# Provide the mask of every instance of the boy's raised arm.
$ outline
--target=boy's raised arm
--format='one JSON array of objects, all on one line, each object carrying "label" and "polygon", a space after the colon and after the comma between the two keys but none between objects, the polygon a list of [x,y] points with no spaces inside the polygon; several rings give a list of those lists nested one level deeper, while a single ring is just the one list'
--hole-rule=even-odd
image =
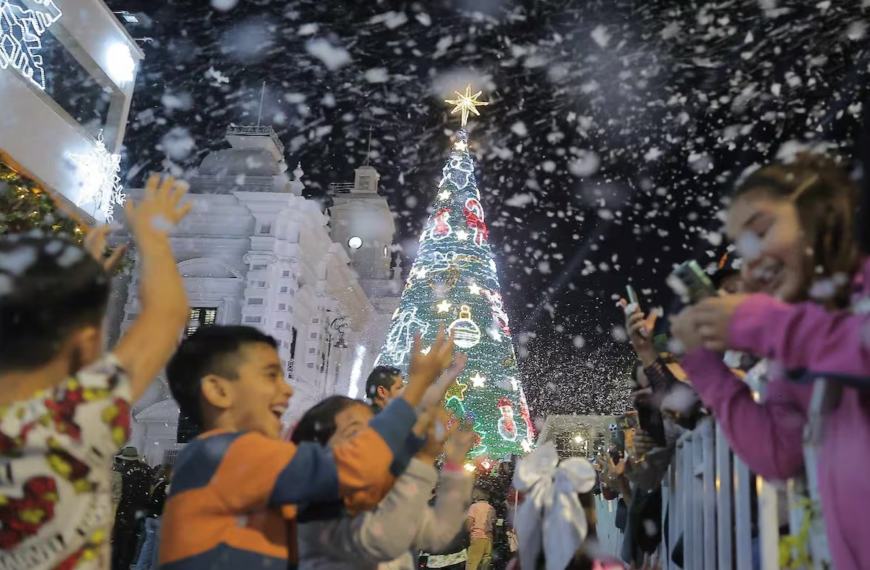
[{"label": "boy's raised arm", "polygon": [[134,235],[141,262],[142,271],[139,286],[139,295],[142,308],[140,314],[112,351],[130,378],[132,401],[136,401],[162,369],[178,345],[180,334],[189,318],[189,306],[183,283],[170,247],[168,231],[188,213],[191,204],[181,206],[180,202],[187,190],[187,184],[166,176],[162,181],[158,175],[152,175],[148,180],[142,200],[136,206],[129,200],[126,209],[127,220]]}]

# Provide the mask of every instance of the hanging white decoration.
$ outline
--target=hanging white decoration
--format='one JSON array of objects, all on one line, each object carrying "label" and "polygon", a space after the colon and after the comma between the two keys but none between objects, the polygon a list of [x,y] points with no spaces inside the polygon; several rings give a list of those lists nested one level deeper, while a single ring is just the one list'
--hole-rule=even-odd
[{"label": "hanging white decoration", "polygon": [[109,153],[103,140],[101,133],[96,142],[95,150],[90,154],[70,154],[70,158],[83,173],[86,180],[75,203],[79,206],[89,203],[94,203],[106,222],[113,221],[114,205],[123,205],[126,200],[119,174],[121,156]]},{"label": "hanging white decoration", "polygon": [[459,318],[451,323],[449,331],[453,336],[455,345],[461,348],[471,348],[475,346],[480,342],[481,336],[481,332],[479,327],[471,318],[471,311],[469,305],[462,305],[460,309]]},{"label": "hanging white decoration", "polygon": [[0,69],[6,69],[11,65],[40,89],[45,90],[45,73],[43,67],[43,59],[40,53],[42,46],[41,37],[49,26],[61,18],[62,13],[52,0],[34,0],[35,8],[25,8],[5,0],[0,0]]}]

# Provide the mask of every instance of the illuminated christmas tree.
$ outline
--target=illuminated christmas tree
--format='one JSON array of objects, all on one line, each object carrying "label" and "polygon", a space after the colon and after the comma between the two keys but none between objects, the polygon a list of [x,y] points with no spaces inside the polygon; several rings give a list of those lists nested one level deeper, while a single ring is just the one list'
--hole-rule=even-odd
[{"label": "illuminated christmas tree", "polygon": [[420,246],[379,358],[379,364],[395,366],[406,372],[415,331],[423,332],[423,347],[433,340],[440,324],[453,333],[457,349],[469,356],[465,371],[448,393],[448,407],[461,417],[473,417],[480,440],[471,452],[472,456],[504,457],[509,454],[520,454],[531,449],[534,434],[525,397],[521,386],[507,315],[504,310],[496,268],[476,180],[465,127],[469,113],[480,115],[476,107],[488,103],[478,101],[479,93],[472,95],[470,84],[463,95],[457,92],[458,99],[446,102],[455,105],[453,112],[462,111],[462,128],[458,131],[453,148],[445,166],[432,213],[420,238]]}]

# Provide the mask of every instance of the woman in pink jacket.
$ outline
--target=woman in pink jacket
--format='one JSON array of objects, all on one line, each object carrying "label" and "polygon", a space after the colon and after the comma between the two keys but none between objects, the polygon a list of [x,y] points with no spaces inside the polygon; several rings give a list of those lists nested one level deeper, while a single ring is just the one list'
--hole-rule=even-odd
[{"label": "woman in pink jacket", "polygon": [[[870,406],[870,331],[865,298],[870,292],[870,262],[861,258],[854,236],[858,189],[845,172],[830,160],[802,154],[793,163],[768,166],[752,174],[737,189],[727,214],[727,230],[744,261],[742,272],[749,295],[734,295],[711,299],[686,309],[672,321],[672,332],[689,351],[682,365],[707,406],[712,410],[736,454],[754,471],[769,480],[783,480],[801,474],[804,464],[802,436],[813,385],[795,383],[784,377],[813,374],[848,383],[834,409],[826,415],[818,462],[819,489],[831,556],[836,570],[858,570],[870,564]],[[764,403],[755,403],[750,388],[727,369],[720,354],[730,348],[770,359],[771,378]]]}]

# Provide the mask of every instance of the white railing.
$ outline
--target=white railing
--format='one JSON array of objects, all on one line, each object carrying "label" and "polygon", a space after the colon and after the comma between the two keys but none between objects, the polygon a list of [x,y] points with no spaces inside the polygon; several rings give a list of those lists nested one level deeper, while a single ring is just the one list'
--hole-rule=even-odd
[{"label": "white railing", "polygon": [[[678,440],[673,461],[663,482],[662,524],[668,523],[660,550],[663,568],[667,570],[680,568],[671,561],[674,548],[681,537],[683,542],[683,570],[751,570],[755,567],[765,570],[780,570],[780,526],[778,514],[779,501],[785,498],[776,485],[751,474],[748,467],[733,453],[724,434],[713,418],[706,418],[697,425],[694,431],[687,432]],[[598,521],[597,530],[602,551],[617,556],[621,552],[622,534],[615,526],[617,500],[606,501],[598,497],[596,506]],[[803,503],[809,493],[817,501],[817,493],[808,492],[802,477],[788,481],[787,501],[789,533],[796,537],[805,523]],[[803,545],[812,562],[806,570],[832,569],[822,519],[813,518],[808,544]],[[757,487],[757,517],[753,525],[752,506],[752,484]],[[815,471],[815,465],[808,456],[808,473]],[[754,548],[758,548],[758,561],[753,562]],[[816,390],[822,393],[826,388],[821,382]],[[753,537],[753,526],[758,529],[757,537]],[[812,477],[809,482],[810,491],[815,483]],[[804,449],[813,447],[808,441]],[[793,560],[799,559],[793,550]]]}]

